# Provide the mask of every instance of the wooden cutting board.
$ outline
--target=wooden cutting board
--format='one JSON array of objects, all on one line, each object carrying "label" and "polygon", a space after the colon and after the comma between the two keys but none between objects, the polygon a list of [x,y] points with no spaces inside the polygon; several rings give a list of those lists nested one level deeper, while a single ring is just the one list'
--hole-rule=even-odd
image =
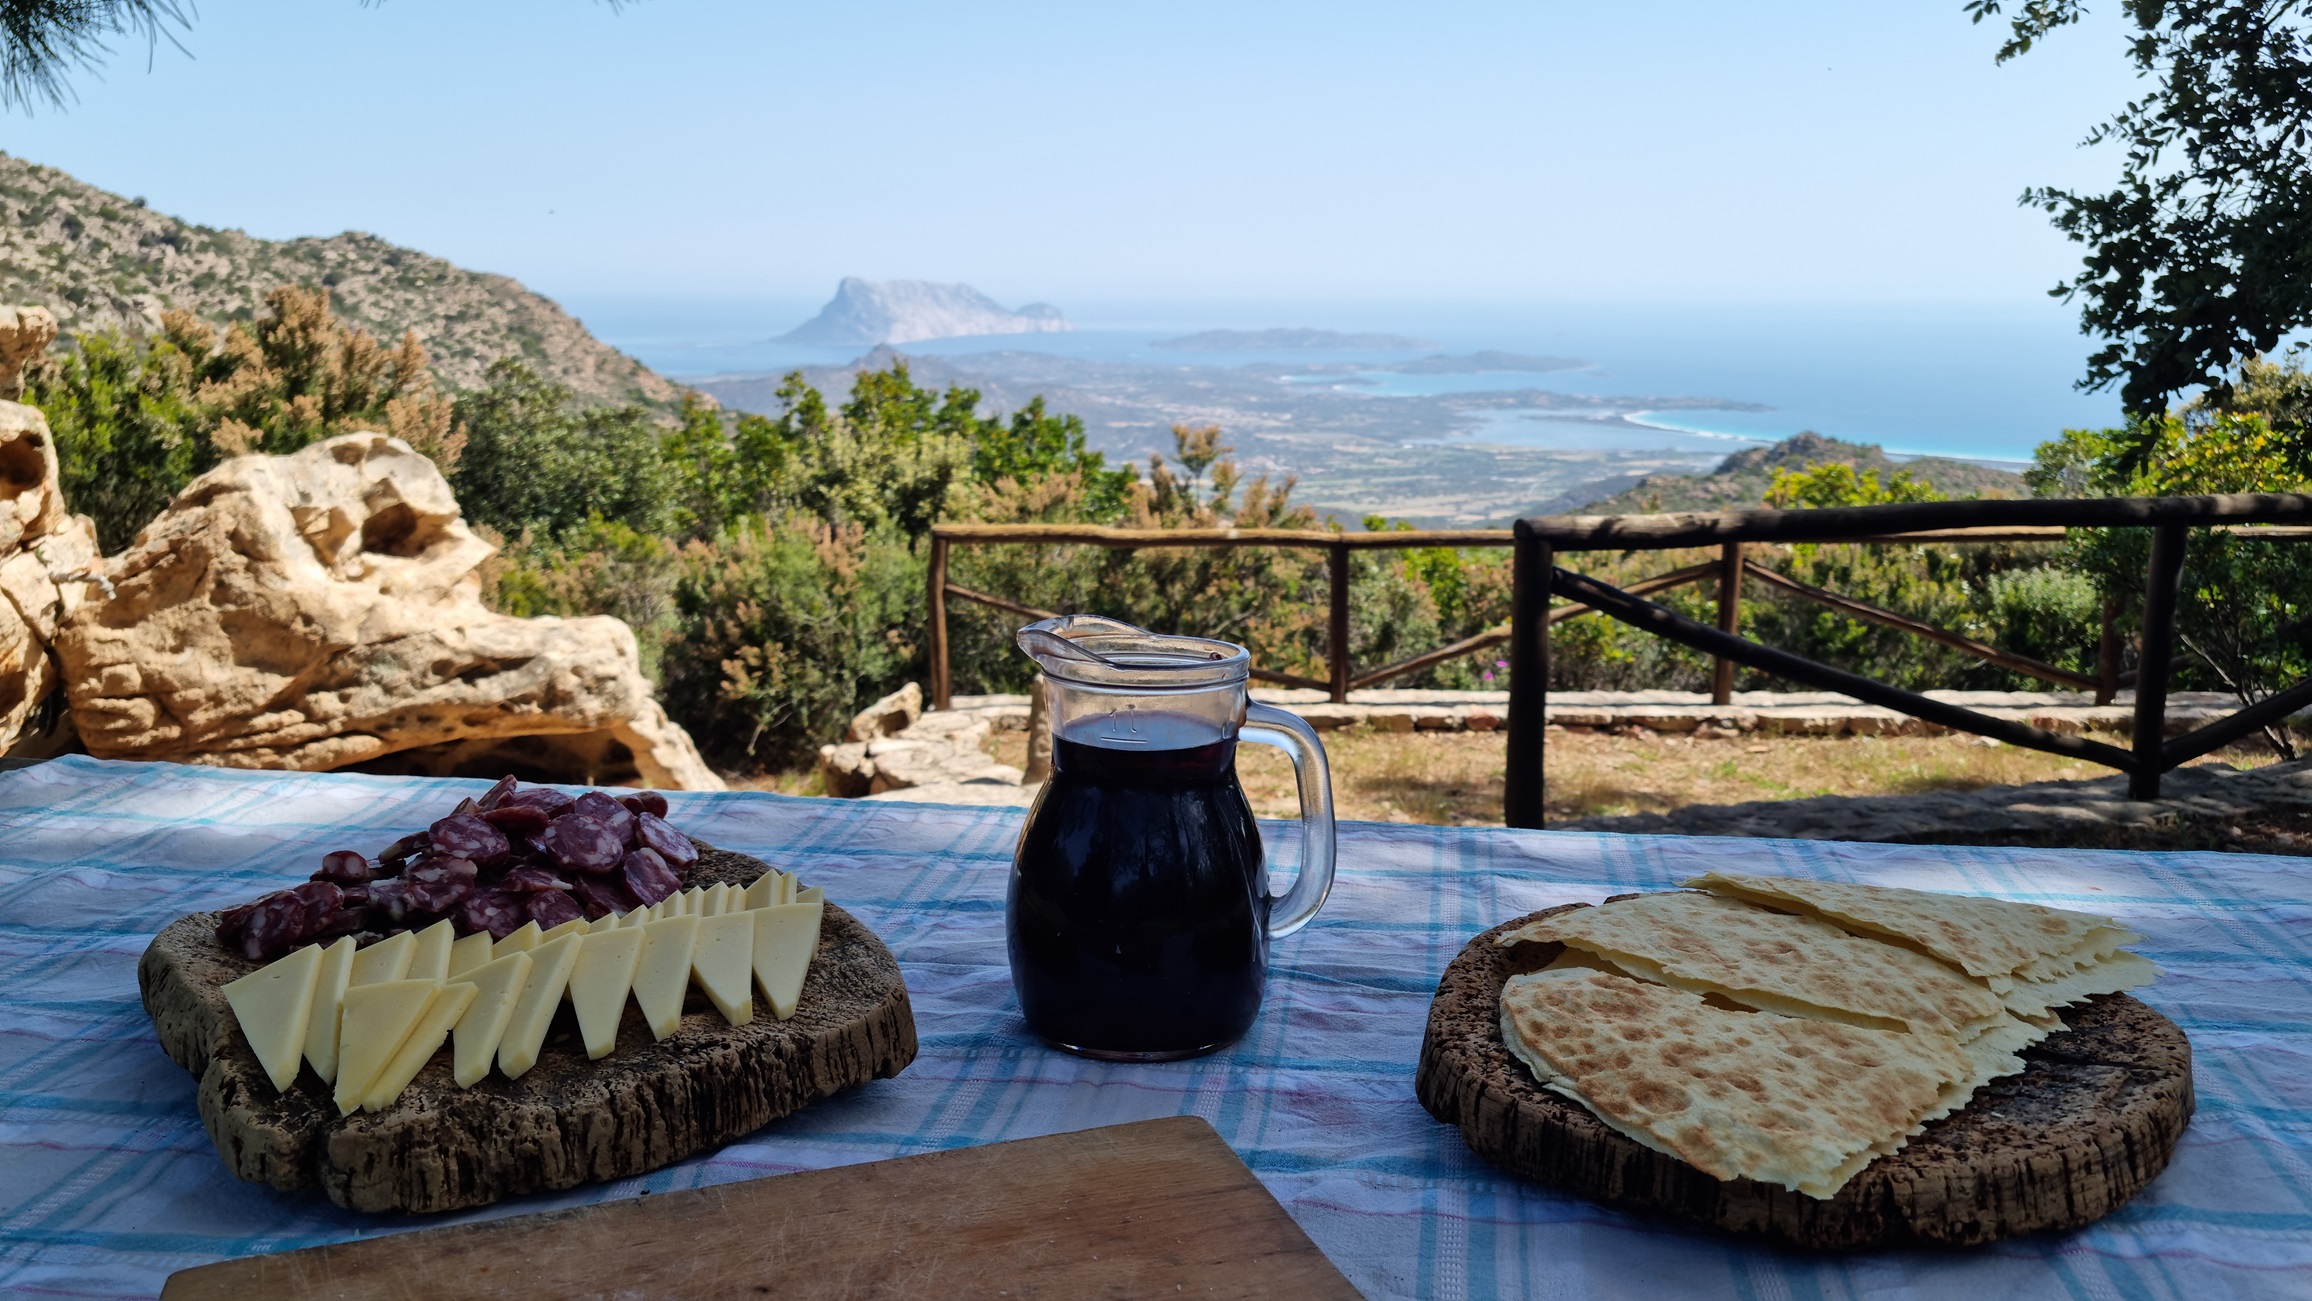
[{"label": "wooden cutting board", "polygon": [[2068,1028],[2021,1052],[2027,1070],[1986,1084],[1966,1107],[1929,1125],[1898,1152],[1877,1159],[1826,1201],[1747,1179],[1722,1181],[1606,1127],[1582,1105],[1542,1089],[1504,1044],[1499,999],[1510,974],[1537,969],[1558,955],[1558,944],[1500,948],[1495,937],[1566,907],[1505,921],[1470,941],[1448,968],[1433,999],[1415,1090],[1432,1115],[1459,1128],[1472,1151],[1506,1170],[1623,1209],[1670,1215],[1817,1250],[1862,1250],[1916,1245],[1969,1246],[2042,1230],[2072,1228],[2103,1217],[2129,1200],[2164,1169],[2194,1109],[2190,1047],[2179,1027],[2133,998],[2107,994],[2061,1011]]},{"label": "wooden cutting board", "polygon": [[1203,1119],[1176,1117],[811,1172],[223,1262],[178,1272],[167,1281],[162,1301],[242,1301],[247,1297],[442,1300],[458,1298],[889,1298],[1358,1298],[1354,1290]]}]

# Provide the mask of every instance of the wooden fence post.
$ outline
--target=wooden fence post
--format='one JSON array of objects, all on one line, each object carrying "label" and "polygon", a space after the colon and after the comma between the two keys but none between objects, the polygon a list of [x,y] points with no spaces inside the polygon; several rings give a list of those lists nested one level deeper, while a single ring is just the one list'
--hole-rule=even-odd
[{"label": "wooden fence post", "polygon": [[[1737,541],[1722,544],[1718,577],[1717,627],[1730,635],[1738,635],[1741,592],[1744,572],[1742,543]],[[1713,663],[1712,704],[1731,705],[1735,667],[1734,661],[1716,656]]]},{"label": "wooden fence post", "polygon": [[1544,824],[1546,702],[1550,656],[1548,619],[1554,550],[1550,543],[1524,538],[1521,534],[1515,545],[1510,659],[1510,695],[1505,769],[1504,824],[1513,828],[1541,828]]},{"label": "wooden fence post", "polygon": [[950,709],[952,699],[946,595],[949,540],[934,533],[930,539],[927,566],[928,654],[930,665],[932,710]]},{"label": "wooden fence post", "polygon": [[1350,551],[1345,545],[1334,543],[1329,549],[1330,600],[1327,649],[1330,700],[1334,703],[1345,703],[1348,697],[1350,677],[1350,642],[1349,609]]},{"label": "wooden fence post", "polygon": [[2130,798],[2155,801],[2160,796],[2166,703],[2174,642],[2176,605],[2188,534],[2185,525],[2167,524],[2155,527],[2151,545],[2135,695],[2132,747],[2137,766],[2130,777]]},{"label": "wooden fence post", "polygon": [[2099,707],[2110,705],[2116,698],[2121,670],[2122,644],[2117,628],[2118,608],[2116,602],[2108,599],[2102,603],[2097,658],[2097,688],[2095,694],[2095,704]]}]

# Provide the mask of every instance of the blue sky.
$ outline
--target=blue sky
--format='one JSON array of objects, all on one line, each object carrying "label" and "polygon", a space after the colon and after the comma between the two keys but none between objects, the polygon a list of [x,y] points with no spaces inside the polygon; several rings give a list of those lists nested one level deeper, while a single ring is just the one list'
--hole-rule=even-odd
[{"label": "blue sky", "polygon": [[2004,68],[1992,65],[1996,32],[1968,24],[1959,3],[1205,4],[634,3],[616,11],[575,0],[204,1],[184,54],[124,49],[68,110],[0,118],[0,146],[192,220],[272,237],[362,229],[565,296],[823,298],[841,274],[968,281],[1007,301],[1103,302],[1904,304],[2026,308],[2076,263],[2076,251],[2014,199],[2027,184],[2108,180],[2117,160],[2075,147],[2083,132],[2136,87],[2109,15]]}]

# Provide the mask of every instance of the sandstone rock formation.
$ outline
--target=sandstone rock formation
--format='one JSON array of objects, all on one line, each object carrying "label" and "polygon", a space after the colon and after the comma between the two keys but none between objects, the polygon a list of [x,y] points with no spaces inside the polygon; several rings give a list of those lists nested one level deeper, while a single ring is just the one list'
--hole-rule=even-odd
[{"label": "sandstone rock formation", "polygon": [[[856,715],[844,742],[821,747],[820,771],[825,794],[844,798],[883,797],[971,803],[1023,803],[1033,792],[1023,790],[1021,769],[995,761],[983,748],[993,725],[984,715],[951,711],[920,713],[920,687],[911,683]],[[892,721],[908,719],[902,727],[890,728]]]},{"label": "sandstone rock formation", "polygon": [[[0,398],[0,596],[0,699],[0,750],[23,753],[53,753],[67,739],[51,710],[60,680],[52,651],[61,622],[78,606],[98,563],[94,533],[87,520],[69,516],[62,498],[54,440],[39,410]],[[20,367],[55,338],[55,322],[43,308],[0,308],[0,395],[21,393]]]},{"label": "sandstone rock formation", "polygon": [[324,770],[354,765],[397,772],[510,772],[539,779],[691,789],[721,789],[682,729],[667,719],[642,675],[633,633],[615,618],[519,619],[492,613],[481,604],[478,567],[493,549],[469,530],[441,472],[399,439],[367,432],[335,436],[292,455],[236,457],[196,480],[119,555],[103,563],[113,595],[88,601],[66,619],[58,640],[74,720],[89,751],[99,757],[171,760],[231,767]]}]

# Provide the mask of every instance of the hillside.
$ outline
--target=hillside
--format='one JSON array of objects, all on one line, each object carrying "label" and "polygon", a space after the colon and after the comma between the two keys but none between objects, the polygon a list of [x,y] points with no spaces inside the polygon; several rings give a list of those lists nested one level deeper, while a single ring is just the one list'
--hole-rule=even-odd
[{"label": "hillside", "polygon": [[49,168],[0,152],[0,302],[49,306],[67,335],[111,328],[140,332],[156,327],[162,309],[183,309],[214,322],[251,318],[269,290],[286,283],[328,287],[337,313],[389,341],[415,328],[441,381],[453,390],[478,387],[490,362],[514,354],[591,402],[672,401],[675,386],[634,360],[594,338],[577,319],[509,277],[479,273],[361,232],[275,241],[183,222]]},{"label": "hillside", "polygon": [[1841,461],[1861,471],[1877,471],[1883,479],[1895,470],[1907,471],[1951,498],[2028,496],[2019,474],[1945,458],[1923,457],[1895,463],[1878,445],[1850,443],[1806,431],[1775,444],[1744,449],[1727,457],[1710,475],[1656,474],[1647,476],[1609,497],[1554,509],[1562,513],[1603,514],[1725,510],[1760,506],[1776,469],[1801,470],[1810,465]]},{"label": "hillside", "polygon": [[875,282],[846,276],[834,296],[816,317],[782,337],[784,342],[837,346],[870,346],[949,338],[1071,331],[1075,328],[1058,308],[1046,303],[1028,304],[1014,311],[1003,307],[969,285],[906,280]]}]

